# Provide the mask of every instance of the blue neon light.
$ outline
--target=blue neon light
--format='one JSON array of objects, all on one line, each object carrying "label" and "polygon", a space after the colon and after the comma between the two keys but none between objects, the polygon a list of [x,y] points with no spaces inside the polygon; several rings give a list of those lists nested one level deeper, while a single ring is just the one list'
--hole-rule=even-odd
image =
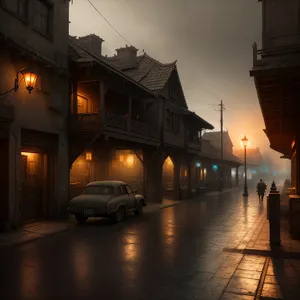
[{"label": "blue neon light", "polygon": [[212,167],[213,170],[216,171],[218,170],[218,166],[214,164]]}]

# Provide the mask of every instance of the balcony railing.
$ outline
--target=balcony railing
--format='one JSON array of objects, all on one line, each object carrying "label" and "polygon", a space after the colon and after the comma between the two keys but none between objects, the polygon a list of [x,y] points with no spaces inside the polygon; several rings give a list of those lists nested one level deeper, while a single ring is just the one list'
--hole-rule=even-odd
[{"label": "balcony railing", "polygon": [[128,127],[128,119],[119,115],[113,114],[108,114],[107,112],[106,117],[106,121],[105,123],[106,127],[109,127],[125,131],[127,131]]},{"label": "balcony railing", "polygon": [[[102,126],[110,130],[115,130],[119,132],[125,132],[131,135],[138,136],[153,140],[158,140],[159,136],[159,131],[157,126],[152,125],[133,120],[130,120],[130,124],[128,118],[119,115],[106,113],[105,117],[105,121]],[[101,128],[101,115],[98,113],[89,113],[87,114],[73,114],[71,117],[71,129],[79,131],[99,131]]]},{"label": "balcony railing", "polygon": [[100,128],[100,117],[99,113],[87,113],[81,114],[72,114],[71,117],[71,126],[72,130],[89,131],[98,131]]},{"label": "balcony railing", "polygon": [[254,43],[252,47],[253,49],[253,65],[255,66],[260,64],[260,58],[272,58],[277,57],[294,54],[300,54],[300,44],[291,45],[285,46],[272,47],[263,49],[258,49],[256,43]]}]

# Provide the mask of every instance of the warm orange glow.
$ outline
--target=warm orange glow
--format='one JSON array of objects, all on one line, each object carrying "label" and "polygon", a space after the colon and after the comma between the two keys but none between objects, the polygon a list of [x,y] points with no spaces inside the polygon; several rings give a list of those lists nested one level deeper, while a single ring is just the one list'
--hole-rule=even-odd
[{"label": "warm orange glow", "polygon": [[206,167],[205,169],[204,167],[204,179],[206,179],[207,171]]},{"label": "warm orange glow", "polygon": [[295,139],[294,139],[291,144],[291,149],[293,149],[295,145]]},{"label": "warm orange glow", "polygon": [[168,166],[173,166],[173,162],[171,158],[169,157],[167,157],[166,161]]},{"label": "warm orange glow", "polygon": [[29,161],[33,161],[36,160],[37,153],[25,152],[21,152],[21,155],[26,156]]},{"label": "warm orange glow", "polygon": [[187,170],[184,170],[184,175],[186,178],[188,174]]},{"label": "warm orange glow", "polygon": [[86,161],[92,161],[92,153],[90,152],[86,152]]},{"label": "warm orange glow", "polygon": [[24,78],[26,89],[27,89],[29,93],[31,93],[35,86],[35,85],[37,78],[37,74],[32,72],[26,72],[22,73]]},{"label": "warm orange glow", "polygon": [[248,140],[246,136],[243,136],[245,137],[241,140],[243,144],[243,147],[246,148],[248,144]]},{"label": "warm orange glow", "polygon": [[131,154],[127,156],[126,161],[126,165],[129,167],[133,167],[133,166],[135,163],[135,159],[134,155],[131,155]]},{"label": "warm orange glow", "polygon": [[124,155],[120,155],[119,157],[119,161],[122,162],[124,162]]}]

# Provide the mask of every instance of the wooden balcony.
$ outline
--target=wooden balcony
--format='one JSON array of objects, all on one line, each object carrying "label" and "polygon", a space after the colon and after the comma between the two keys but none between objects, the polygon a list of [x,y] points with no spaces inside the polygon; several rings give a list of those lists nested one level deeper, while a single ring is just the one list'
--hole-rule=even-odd
[{"label": "wooden balcony", "polygon": [[197,152],[201,152],[201,139],[195,139],[193,140],[189,140],[187,144],[188,148],[188,150],[190,150],[194,152],[196,151]]},{"label": "wooden balcony", "polygon": [[101,116],[99,113],[88,113],[86,114],[72,114],[70,120],[71,118],[71,128],[72,132],[80,133],[85,134],[95,134],[101,130],[105,130],[105,132],[109,134],[109,132],[119,133],[123,136],[125,134],[130,136],[135,137],[141,138],[158,142],[159,140],[159,129],[157,126],[133,120],[129,120],[128,118],[118,115],[105,113],[105,119],[102,123]]}]

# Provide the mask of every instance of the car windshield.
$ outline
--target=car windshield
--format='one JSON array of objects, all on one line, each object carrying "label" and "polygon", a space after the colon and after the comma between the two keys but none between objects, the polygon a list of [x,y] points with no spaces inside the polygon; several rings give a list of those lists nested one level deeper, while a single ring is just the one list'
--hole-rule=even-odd
[{"label": "car windshield", "polygon": [[98,194],[103,195],[112,195],[114,190],[113,187],[107,186],[88,186],[84,188],[83,194],[98,195]]}]

